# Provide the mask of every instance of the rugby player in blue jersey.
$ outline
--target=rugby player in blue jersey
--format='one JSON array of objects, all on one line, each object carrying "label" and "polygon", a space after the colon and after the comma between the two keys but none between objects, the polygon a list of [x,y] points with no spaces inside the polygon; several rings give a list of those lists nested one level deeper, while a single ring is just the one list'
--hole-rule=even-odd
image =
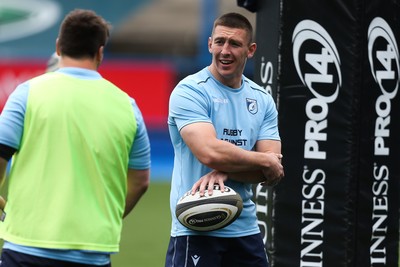
[{"label": "rugby player in blue jersey", "polygon": [[[285,175],[281,161],[281,143],[278,129],[277,110],[273,99],[267,91],[243,75],[247,59],[253,57],[257,45],[252,41],[253,31],[251,23],[242,15],[235,13],[227,13],[215,20],[211,36],[208,41],[208,47],[212,57],[212,63],[198,72],[181,80],[174,89],[170,97],[168,124],[175,155],[171,186],[170,203],[172,219],[171,236],[166,258],[165,267],[180,266],[213,267],[268,267],[268,261],[257,221],[255,203],[251,200],[253,184],[262,183],[269,185],[276,184]],[[222,191],[225,184],[240,194],[244,202],[242,213],[233,223],[222,229],[208,232],[195,232],[181,225],[174,214],[177,200],[188,190],[212,193],[214,184],[219,184]]]}]

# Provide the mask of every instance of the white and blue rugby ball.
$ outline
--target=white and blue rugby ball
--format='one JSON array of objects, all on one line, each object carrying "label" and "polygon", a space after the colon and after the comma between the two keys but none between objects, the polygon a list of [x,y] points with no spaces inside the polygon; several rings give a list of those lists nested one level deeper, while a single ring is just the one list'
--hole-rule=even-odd
[{"label": "white and blue rugby ball", "polygon": [[201,197],[198,190],[193,196],[190,191],[184,194],[179,200],[176,207],[176,214],[177,218],[181,224],[192,230],[199,231],[211,231],[223,228],[230,224],[238,218],[243,208],[243,202],[240,195],[230,187],[226,186],[224,192],[221,191],[219,185],[214,185],[213,195],[208,195],[208,194],[206,189],[204,196]]}]

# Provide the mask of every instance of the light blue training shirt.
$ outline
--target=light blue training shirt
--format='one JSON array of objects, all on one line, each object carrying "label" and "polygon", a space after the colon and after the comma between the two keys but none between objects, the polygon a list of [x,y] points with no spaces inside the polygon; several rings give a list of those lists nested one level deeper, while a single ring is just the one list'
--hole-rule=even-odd
[{"label": "light blue training shirt", "polygon": [[[174,149],[174,162],[170,198],[170,206],[172,218],[171,236],[196,235],[200,232],[193,231],[180,224],[175,215],[175,210],[177,202],[182,195],[191,189],[194,183],[201,177],[212,170],[199,162],[184,142],[180,134],[180,130],[187,125],[199,122],[213,123],[218,138],[226,141],[246,150],[252,150],[258,140],[280,140],[277,121],[277,112],[275,103],[271,95],[264,89],[243,75],[241,88],[235,89],[230,88],[217,81],[206,67],[200,71],[183,79],[174,89],[170,97],[168,123],[170,135]],[[200,234],[221,237],[238,237],[256,234],[260,232],[257,222],[255,203],[251,199],[253,194],[252,189],[252,184],[239,182],[228,179],[225,184],[239,193],[243,200],[243,210],[238,219],[228,226],[222,229]]]}]

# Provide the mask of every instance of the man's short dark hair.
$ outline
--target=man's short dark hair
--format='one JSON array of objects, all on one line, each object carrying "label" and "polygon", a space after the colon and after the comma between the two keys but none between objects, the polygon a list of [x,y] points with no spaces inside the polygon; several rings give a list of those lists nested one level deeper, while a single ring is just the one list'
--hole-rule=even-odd
[{"label": "man's short dark hair", "polygon": [[227,27],[234,28],[244,29],[248,34],[250,38],[249,43],[253,42],[252,41],[253,33],[253,28],[249,20],[244,16],[238,13],[232,12],[231,13],[227,13],[222,15],[214,21],[213,31],[214,33],[214,29],[218,26],[223,26]]},{"label": "man's short dark hair", "polygon": [[60,27],[58,39],[61,55],[65,55],[74,58],[94,58],[100,47],[105,45],[108,39],[110,32],[110,25],[100,16],[91,10],[75,9],[66,15]]}]

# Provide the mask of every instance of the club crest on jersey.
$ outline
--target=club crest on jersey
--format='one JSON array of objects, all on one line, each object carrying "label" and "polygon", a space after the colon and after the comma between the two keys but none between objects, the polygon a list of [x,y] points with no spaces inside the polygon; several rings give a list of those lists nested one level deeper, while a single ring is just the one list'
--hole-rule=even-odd
[{"label": "club crest on jersey", "polygon": [[257,100],[253,99],[246,98],[246,102],[248,111],[252,114],[256,114],[258,111],[258,109]]}]

